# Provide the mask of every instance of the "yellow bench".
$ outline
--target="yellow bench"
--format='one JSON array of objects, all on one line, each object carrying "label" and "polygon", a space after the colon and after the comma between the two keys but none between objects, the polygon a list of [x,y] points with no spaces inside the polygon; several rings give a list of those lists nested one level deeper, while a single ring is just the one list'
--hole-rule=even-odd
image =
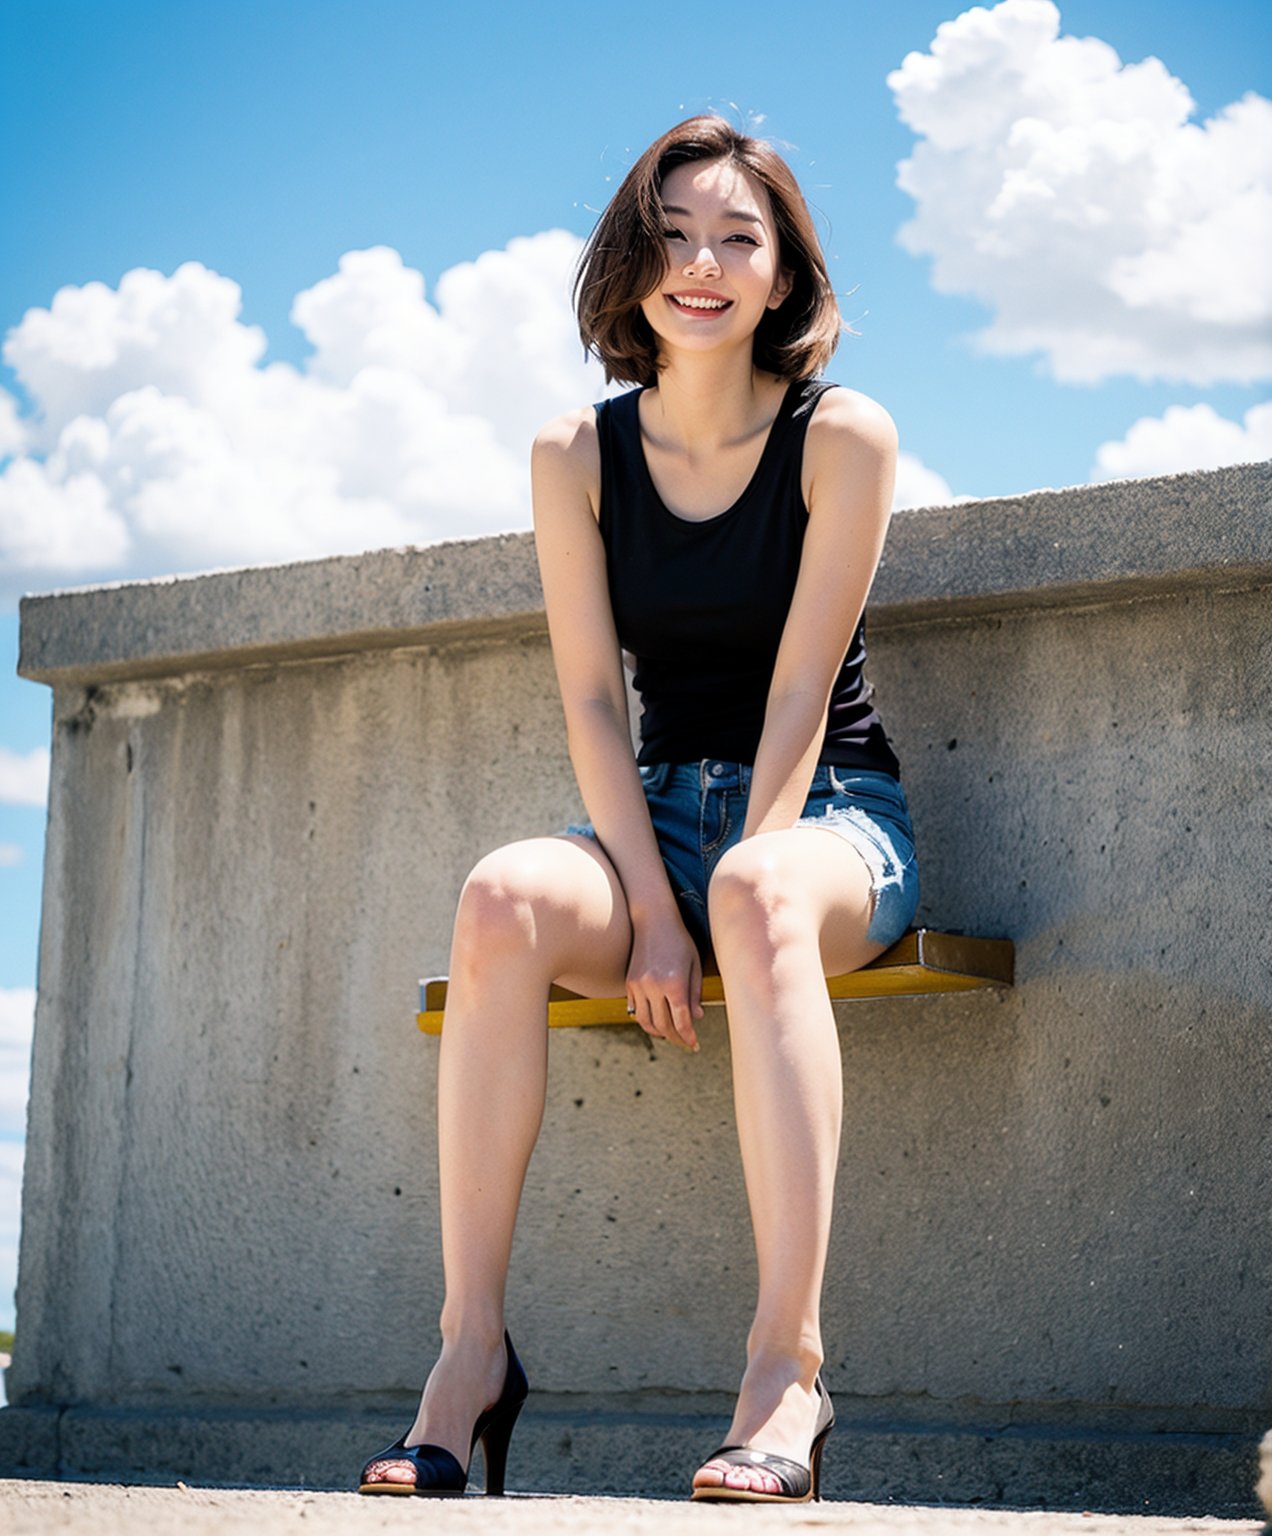
[{"label": "yellow bench", "polygon": [[[827,978],[828,993],[833,1000],[880,998],[1009,986],[1013,984],[1014,948],[1011,940],[980,938],[922,928],[911,931],[883,954],[862,969]],[[586,998],[554,985],[549,996],[548,1023],[553,1027],[630,1023],[624,997]],[[441,1034],[448,979],[441,977],[421,981],[418,1026],[425,1034]],[[720,1004],[725,1001],[719,974],[703,976],[703,1004]]]}]

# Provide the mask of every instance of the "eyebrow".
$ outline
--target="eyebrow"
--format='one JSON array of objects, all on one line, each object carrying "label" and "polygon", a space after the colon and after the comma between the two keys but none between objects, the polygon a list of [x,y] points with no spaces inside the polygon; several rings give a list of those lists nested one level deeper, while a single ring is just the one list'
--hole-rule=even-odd
[{"label": "eyebrow", "polygon": [[[759,215],[742,210],[731,209],[725,211],[724,218],[728,221],[740,221],[758,224],[763,222]],[[691,214],[691,210],[682,207],[670,205],[664,205],[664,213],[686,216]]]}]

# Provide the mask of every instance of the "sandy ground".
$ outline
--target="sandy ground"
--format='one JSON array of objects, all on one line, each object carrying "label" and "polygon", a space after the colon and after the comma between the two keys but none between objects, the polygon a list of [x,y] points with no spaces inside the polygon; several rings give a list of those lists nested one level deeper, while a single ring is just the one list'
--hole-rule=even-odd
[{"label": "sandy ground", "polygon": [[782,1508],[722,1507],[634,1499],[515,1496],[502,1500],[432,1500],[307,1491],[118,1486],[109,1484],[0,1480],[0,1530],[11,1536],[35,1536],[59,1531],[78,1536],[208,1536],[212,1533],[262,1533],[267,1536],[334,1536],[338,1533],[427,1531],[432,1536],[628,1536],[737,1535],[743,1522],[749,1532],[850,1533],[855,1536],[1061,1536],[1255,1536],[1262,1529],[1258,1521],[1123,1516],[1102,1514],[993,1511],[965,1508],[898,1507],[831,1502]]}]

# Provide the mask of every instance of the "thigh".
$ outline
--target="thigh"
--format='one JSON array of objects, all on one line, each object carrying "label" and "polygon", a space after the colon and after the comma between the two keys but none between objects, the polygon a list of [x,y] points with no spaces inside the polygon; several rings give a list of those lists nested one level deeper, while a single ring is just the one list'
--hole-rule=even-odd
[{"label": "thigh", "polygon": [[800,876],[814,900],[823,970],[828,977],[859,968],[883,953],[887,945],[874,938],[871,931],[876,902],[875,877],[860,848],[828,829],[807,821],[783,834],[798,850]]},{"label": "thigh", "polygon": [[920,883],[913,828],[903,787],[893,777],[879,772],[823,766],[817,769],[804,812],[796,828],[839,837],[862,858],[870,874],[872,897],[868,936],[876,953],[898,941],[913,921],[919,900]]},{"label": "thigh", "polygon": [[615,868],[594,837],[568,833],[536,840],[554,846],[549,858],[561,873],[561,884],[575,900],[575,943],[570,954],[562,954],[561,965],[553,979],[557,984],[585,996],[610,997],[623,994],[633,937],[625,894]]}]

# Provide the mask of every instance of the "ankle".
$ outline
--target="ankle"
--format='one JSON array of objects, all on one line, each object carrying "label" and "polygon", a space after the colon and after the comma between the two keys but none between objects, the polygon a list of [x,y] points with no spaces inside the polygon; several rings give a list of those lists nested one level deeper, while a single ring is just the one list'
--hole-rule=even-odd
[{"label": "ankle", "polygon": [[824,1355],[819,1341],[756,1336],[754,1332],[748,1341],[747,1370],[770,1378],[774,1377],[798,1383],[810,1392],[824,1362]]},{"label": "ankle", "polygon": [[444,1352],[461,1354],[491,1354],[503,1350],[505,1329],[502,1312],[486,1308],[454,1308],[448,1303],[443,1306],[440,1328]]}]

